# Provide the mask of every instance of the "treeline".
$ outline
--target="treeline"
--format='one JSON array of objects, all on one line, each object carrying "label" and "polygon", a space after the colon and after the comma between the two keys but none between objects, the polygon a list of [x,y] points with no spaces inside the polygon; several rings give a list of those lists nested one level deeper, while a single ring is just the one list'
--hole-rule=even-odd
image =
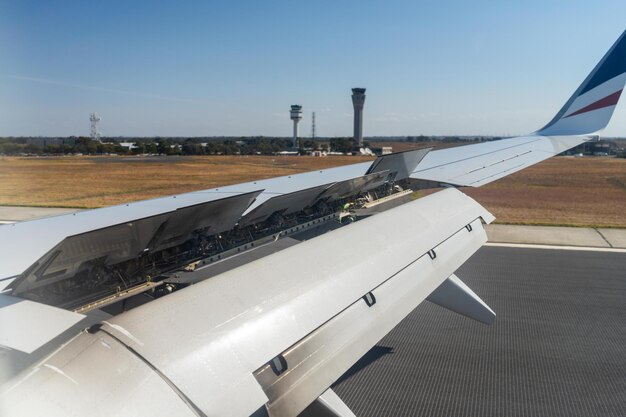
[{"label": "treeline", "polygon": [[26,143],[24,140],[7,138],[0,138],[0,154],[9,155],[41,155],[88,154],[126,154],[129,150],[118,144],[105,143],[101,143],[93,141],[88,138],[81,138],[63,143],[46,144],[42,146],[32,143]]},{"label": "treeline", "polygon": [[461,141],[466,142],[479,142],[490,141],[500,139],[500,137],[484,136],[469,137],[451,136],[432,136],[421,135],[417,136],[407,136],[405,141],[412,142],[432,142],[436,141],[443,142],[457,142]]},{"label": "treeline", "polygon": [[[335,152],[339,152],[347,154],[358,150],[359,147],[353,139],[354,138],[332,138],[329,142],[330,149]],[[369,147],[369,143],[365,141],[363,143],[363,147]]]},{"label": "treeline", "polygon": [[[291,149],[291,141],[286,139],[276,138],[256,138],[237,141],[233,140],[213,141],[202,143],[192,140],[187,140],[182,143],[167,144],[169,149],[163,146],[163,142],[160,143],[161,147],[159,153],[170,155],[251,155],[257,154],[268,155]],[[150,153],[149,151],[140,153]]]},{"label": "treeline", "polygon": [[[291,140],[282,138],[243,138],[239,140],[213,140],[202,143],[200,139],[192,138],[184,140],[171,138],[167,138],[127,140],[126,142],[109,142],[101,143],[86,137],[80,137],[58,143],[46,143],[42,145],[29,143],[27,139],[19,138],[0,138],[0,154],[9,155],[57,155],[80,154],[88,155],[107,154],[129,155],[138,154],[183,155],[270,155],[283,151],[291,150]],[[309,140],[300,140],[301,151],[319,149],[328,151],[328,144]],[[132,146],[122,146],[121,143],[132,143]]]},{"label": "treeline", "polygon": [[[86,137],[52,138],[0,138],[0,155],[64,155],[73,154],[96,155],[100,154],[135,155],[142,154],[165,155],[270,155],[285,151],[293,151],[290,138],[254,137],[228,138],[219,141],[214,138],[103,138],[101,143]],[[313,150],[330,151],[348,154],[358,152],[358,148],[352,138],[338,137],[314,140],[301,137],[299,150],[301,154]],[[416,136],[397,137],[399,141],[417,142],[482,141],[495,139],[490,137],[463,138],[456,136],[445,137],[420,135]],[[391,138],[377,138],[383,143]],[[369,147],[367,140],[363,147]]]}]

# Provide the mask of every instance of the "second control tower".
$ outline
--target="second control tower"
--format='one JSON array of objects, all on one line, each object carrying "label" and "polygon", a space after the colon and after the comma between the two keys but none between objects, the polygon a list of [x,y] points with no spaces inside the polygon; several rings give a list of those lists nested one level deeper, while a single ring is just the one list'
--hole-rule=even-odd
[{"label": "second control tower", "polygon": [[302,105],[291,105],[290,117],[293,122],[293,131],[292,148],[298,148],[298,135],[299,137],[298,124],[302,117]]},{"label": "second control tower", "polygon": [[352,88],[352,100],[354,108],[354,141],[359,147],[363,147],[363,109],[365,98],[365,88]]}]

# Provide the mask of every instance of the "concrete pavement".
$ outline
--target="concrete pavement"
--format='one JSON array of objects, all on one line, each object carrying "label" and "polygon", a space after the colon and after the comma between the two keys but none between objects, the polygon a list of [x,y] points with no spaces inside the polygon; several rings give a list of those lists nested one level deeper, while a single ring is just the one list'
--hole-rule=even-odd
[{"label": "concrete pavement", "polygon": [[539,226],[509,225],[493,224],[486,227],[488,237],[490,243],[506,243],[540,245],[569,246],[584,247],[607,248],[617,248],[622,249],[626,248],[626,229],[589,228],[567,227]]}]

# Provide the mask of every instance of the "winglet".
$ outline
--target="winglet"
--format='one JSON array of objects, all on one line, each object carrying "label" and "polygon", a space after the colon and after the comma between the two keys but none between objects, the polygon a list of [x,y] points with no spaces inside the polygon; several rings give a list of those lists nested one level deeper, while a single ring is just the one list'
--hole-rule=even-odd
[{"label": "winglet", "polygon": [[626,82],[626,30],[618,39],[552,120],[535,134],[547,136],[558,135],[583,135],[593,133],[605,128],[610,120]]},{"label": "winglet", "polygon": [[427,300],[455,312],[486,324],[492,324],[496,316],[495,312],[466,285],[454,274],[448,278],[434,291],[427,297]]}]

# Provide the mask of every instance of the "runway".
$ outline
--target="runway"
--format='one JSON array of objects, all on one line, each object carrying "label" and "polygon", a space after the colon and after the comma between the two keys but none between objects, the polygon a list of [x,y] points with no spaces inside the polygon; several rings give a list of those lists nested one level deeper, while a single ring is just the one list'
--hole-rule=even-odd
[{"label": "runway", "polygon": [[622,253],[494,247],[484,247],[458,270],[458,275],[495,310],[498,316],[493,326],[485,326],[427,302],[423,303],[339,380],[332,388],[359,417],[376,416],[625,416],[626,409],[626,255]]}]

